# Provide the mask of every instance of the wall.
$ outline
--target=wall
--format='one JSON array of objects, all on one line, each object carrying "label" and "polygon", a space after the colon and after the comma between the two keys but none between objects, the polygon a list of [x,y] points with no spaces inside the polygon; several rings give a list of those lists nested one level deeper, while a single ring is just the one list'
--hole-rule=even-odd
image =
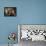
[{"label": "wall", "polygon": [[[0,44],[7,44],[8,42],[7,35],[8,37],[9,32],[17,32],[18,31],[17,28],[17,24],[46,24],[46,0],[0,0]],[[4,7],[9,7],[10,6],[17,7],[17,16],[15,17],[4,17]]]}]

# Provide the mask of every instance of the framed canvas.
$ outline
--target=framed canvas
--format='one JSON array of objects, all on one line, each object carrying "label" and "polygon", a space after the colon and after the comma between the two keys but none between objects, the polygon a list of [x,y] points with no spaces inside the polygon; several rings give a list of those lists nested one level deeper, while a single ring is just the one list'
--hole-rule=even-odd
[{"label": "framed canvas", "polygon": [[4,16],[16,16],[16,7],[4,7]]}]

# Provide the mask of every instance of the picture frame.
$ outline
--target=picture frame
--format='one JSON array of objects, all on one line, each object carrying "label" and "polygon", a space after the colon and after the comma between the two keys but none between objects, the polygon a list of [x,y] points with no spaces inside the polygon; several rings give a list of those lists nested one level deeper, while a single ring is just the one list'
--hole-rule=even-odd
[{"label": "picture frame", "polygon": [[10,16],[15,17],[16,17],[17,14],[15,13],[17,12],[16,7],[4,7],[4,16],[8,17],[12,17]]}]

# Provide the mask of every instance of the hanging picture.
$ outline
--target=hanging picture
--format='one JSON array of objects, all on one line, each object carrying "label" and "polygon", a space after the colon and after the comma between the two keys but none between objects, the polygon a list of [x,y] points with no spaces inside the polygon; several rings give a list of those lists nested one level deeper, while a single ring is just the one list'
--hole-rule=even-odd
[{"label": "hanging picture", "polygon": [[16,7],[4,7],[4,16],[16,16]]}]

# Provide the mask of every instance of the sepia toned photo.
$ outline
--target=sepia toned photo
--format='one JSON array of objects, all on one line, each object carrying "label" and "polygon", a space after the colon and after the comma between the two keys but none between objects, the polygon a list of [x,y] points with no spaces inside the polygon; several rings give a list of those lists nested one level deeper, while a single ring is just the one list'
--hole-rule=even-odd
[{"label": "sepia toned photo", "polygon": [[4,10],[4,16],[16,16],[16,7],[5,7]]}]

